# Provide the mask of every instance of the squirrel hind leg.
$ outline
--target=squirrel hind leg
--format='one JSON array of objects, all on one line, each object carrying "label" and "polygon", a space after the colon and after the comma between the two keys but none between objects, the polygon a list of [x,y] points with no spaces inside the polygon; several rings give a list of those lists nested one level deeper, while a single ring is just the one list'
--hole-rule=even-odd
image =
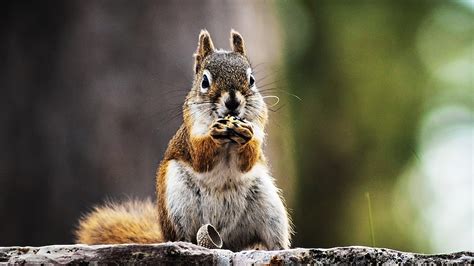
[{"label": "squirrel hind leg", "polygon": [[116,203],[108,203],[103,206],[96,207],[93,211],[81,219],[75,233],[77,243],[88,244],[110,244],[133,243],[143,243],[143,244],[164,242],[159,223],[158,214],[155,206],[150,200],[142,201],[133,200],[118,204]]}]

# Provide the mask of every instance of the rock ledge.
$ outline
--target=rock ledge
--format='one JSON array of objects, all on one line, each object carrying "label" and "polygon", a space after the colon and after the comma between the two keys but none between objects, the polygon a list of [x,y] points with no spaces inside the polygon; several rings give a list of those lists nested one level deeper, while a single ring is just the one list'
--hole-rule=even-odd
[{"label": "rock ledge", "polygon": [[340,263],[363,264],[372,263],[376,264],[383,263],[396,264],[405,263],[452,264],[474,264],[474,252],[465,251],[447,254],[439,254],[431,255],[411,253],[382,248],[373,248],[360,246],[340,247],[327,249],[307,248],[300,248],[278,251],[264,251],[258,250],[244,251],[235,253],[227,250],[216,250],[208,249],[185,242],[170,242],[161,244],[145,245],[134,244],[114,245],[97,245],[93,246],[83,245],[56,245],[40,247],[0,247],[0,264],[7,263],[26,264],[44,264],[51,263],[55,264],[80,263],[106,263],[121,264],[125,263],[164,264],[203,264],[224,265],[228,264],[245,265],[254,263],[261,264],[287,264],[291,263],[306,264],[329,264]]}]

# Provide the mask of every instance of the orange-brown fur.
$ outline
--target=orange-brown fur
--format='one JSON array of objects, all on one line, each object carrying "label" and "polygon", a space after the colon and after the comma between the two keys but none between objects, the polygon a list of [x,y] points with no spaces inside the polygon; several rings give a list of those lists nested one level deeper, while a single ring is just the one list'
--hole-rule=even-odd
[{"label": "orange-brown fur", "polygon": [[206,136],[202,137],[195,137],[190,139],[190,148],[192,161],[188,162],[193,168],[197,172],[206,172],[212,170],[219,154],[220,147],[214,141],[210,136]]},{"label": "orange-brown fur", "polygon": [[254,166],[256,162],[260,160],[260,161],[264,162],[263,158],[262,157],[261,146],[259,142],[254,139],[252,139],[246,144],[241,147],[240,146],[238,151],[239,159],[239,166],[241,171],[243,172],[247,172]]},{"label": "orange-brown fur", "polygon": [[130,201],[123,204],[119,204],[109,203],[104,206],[95,208],[92,214],[82,219],[76,232],[78,243],[91,244],[136,243],[157,243],[163,241],[162,231],[159,224],[157,223],[158,215],[155,205],[149,200],[144,202],[140,201]]},{"label": "orange-brown fur", "polygon": [[159,223],[160,223],[164,239],[176,239],[176,233],[174,228],[171,222],[168,218],[168,213],[167,208],[163,208],[162,206],[166,206],[166,197],[165,199],[166,191],[166,175],[167,165],[168,161],[163,161],[157,171],[157,182],[156,186],[157,196],[157,206]]}]

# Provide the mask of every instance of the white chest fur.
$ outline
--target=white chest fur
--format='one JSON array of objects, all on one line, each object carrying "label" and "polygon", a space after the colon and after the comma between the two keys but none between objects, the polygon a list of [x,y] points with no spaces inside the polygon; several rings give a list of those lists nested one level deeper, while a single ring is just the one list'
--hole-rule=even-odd
[{"label": "white chest fur", "polygon": [[[174,160],[168,162],[166,198],[170,217],[177,225],[176,231],[182,240],[194,241],[195,235],[200,226],[207,223],[214,225],[220,233],[226,243],[231,243],[236,238],[252,238],[251,233],[256,229],[252,229],[254,219],[249,217],[252,213],[258,216],[259,208],[264,206],[257,206],[255,191],[263,191],[257,196],[269,199],[274,196],[276,201],[280,201],[266,166],[257,163],[248,173],[241,173],[236,166],[236,161],[231,158],[220,162],[210,172],[198,173],[184,163]],[[263,188],[269,186],[272,197]],[[245,229],[249,233],[242,233]]]}]

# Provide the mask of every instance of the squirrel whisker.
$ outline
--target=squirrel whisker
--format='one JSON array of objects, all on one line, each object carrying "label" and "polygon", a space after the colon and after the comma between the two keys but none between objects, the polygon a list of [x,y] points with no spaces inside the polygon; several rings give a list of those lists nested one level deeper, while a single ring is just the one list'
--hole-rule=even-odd
[{"label": "squirrel whisker", "polygon": [[280,102],[280,98],[278,96],[274,95],[267,95],[269,96],[264,96],[262,97],[263,99],[268,98],[272,98],[276,99],[276,102],[272,105],[268,107],[270,108],[275,106]]},{"label": "squirrel whisker", "polygon": [[276,91],[284,93],[295,98],[300,101],[302,101],[302,98],[295,94],[285,91],[285,90],[274,87],[273,88],[263,89],[265,90],[260,90],[260,93],[271,92],[276,92]]}]

